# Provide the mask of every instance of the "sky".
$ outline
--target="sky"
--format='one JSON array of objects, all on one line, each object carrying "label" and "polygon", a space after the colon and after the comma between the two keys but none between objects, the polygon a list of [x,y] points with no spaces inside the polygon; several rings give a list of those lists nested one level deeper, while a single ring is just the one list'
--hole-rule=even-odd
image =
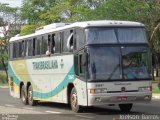
[{"label": "sky", "polygon": [[21,7],[22,3],[23,0],[0,0],[0,3],[8,3],[10,5],[8,6],[15,7]]}]

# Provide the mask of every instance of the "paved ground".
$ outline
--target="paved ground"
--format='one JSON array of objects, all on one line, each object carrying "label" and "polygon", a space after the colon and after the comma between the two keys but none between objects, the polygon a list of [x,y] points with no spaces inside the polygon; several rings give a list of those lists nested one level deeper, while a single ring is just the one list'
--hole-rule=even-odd
[{"label": "paved ground", "polygon": [[[121,116],[121,120],[123,120],[122,117],[128,115],[133,116],[137,115],[138,116],[142,119],[142,114],[143,115],[147,115],[152,114],[156,115],[159,114],[155,120],[159,120],[160,118],[160,100],[155,98],[154,98],[150,104],[135,104],[131,112],[125,114],[121,112],[117,106],[107,106],[95,107],[87,109],[84,110],[83,113],[79,114],[77,114],[71,111],[69,106],[64,104],[50,103],[42,102],[38,104],[39,105],[33,107],[28,105],[26,106],[22,104],[20,99],[17,99],[10,96],[8,88],[0,88],[0,120],[7,120],[4,118],[16,118],[15,120],[62,120],[99,120],[117,120],[113,118],[120,118]],[[152,120],[152,118],[150,119],[143,119],[144,120]],[[13,115],[15,116],[10,116]]]}]

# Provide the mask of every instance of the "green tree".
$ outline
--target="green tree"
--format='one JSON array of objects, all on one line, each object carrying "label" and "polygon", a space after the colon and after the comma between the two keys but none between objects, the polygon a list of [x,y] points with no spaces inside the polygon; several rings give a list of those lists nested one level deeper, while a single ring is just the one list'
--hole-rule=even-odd
[{"label": "green tree", "polygon": [[23,4],[21,10],[21,18],[24,20],[28,20],[26,21],[30,24],[35,24],[43,22],[45,22],[43,18],[42,20],[40,17],[41,14],[45,13],[45,12],[56,4],[56,0],[23,0]]},{"label": "green tree", "polygon": [[[13,24],[15,25],[18,20],[19,22],[18,12],[17,12],[18,10],[19,9],[10,7],[6,4],[1,4],[0,2],[0,20],[1,34],[2,36],[0,38],[0,63],[2,64],[6,74],[6,81],[8,77],[7,67],[8,53],[8,48],[9,38],[13,36],[11,35],[13,35],[17,34],[18,30],[17,32],[15,28],[14,30],[15,30],[13,33],[13,29],[12,32],[9,30],[8,31],[9,26],[10,28],[12,27],[16,27],[11,25]],[[13,34],[14,32],[16,34]]]},{"label": "green tree", "polygon": [[24,0],[24,2],[22,12],[22,17],[24,14],[24,18],[27,19],[29,24],[35,24],[35,25],[40,22],[42,22],[46,24],[49,24],[55,22],[74,22],[78,21],[99,20],[125,20],[142,22],[146,27],[151,48],[155,58],[155,62],[160,68],[160,33],[159,29],[160,17],[160,1],[158,0],[52,0]]},{"label": "green tree", "polygon": [[24,35],[30,34],[35,32],[36,26],[37,25],[26,25],[21,29],[21,33],[19,34]]}]

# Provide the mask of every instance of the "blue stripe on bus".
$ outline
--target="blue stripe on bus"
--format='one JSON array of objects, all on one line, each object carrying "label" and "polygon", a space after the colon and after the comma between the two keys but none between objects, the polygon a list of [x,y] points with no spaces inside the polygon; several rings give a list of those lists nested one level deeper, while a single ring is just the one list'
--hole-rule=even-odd
[{"label": "blue stripe on bus", "polygon": [[8,74],[13,77],[13,81],[16,85],[20,85],[20,82],[22,82],[18,79],[13,71],[11,66],[9,62],[8,64]]},{"label": "blue stripe on bus", "polygon": [[66,88],[69,82],[73,82],[75,79],[74,68],[72,65],[72,67],[64,79],[56,88],[49,92],[45,93],[33,91],[33,97],[45,99],[52,97],[56,95],[60,92],[65,88]]}]

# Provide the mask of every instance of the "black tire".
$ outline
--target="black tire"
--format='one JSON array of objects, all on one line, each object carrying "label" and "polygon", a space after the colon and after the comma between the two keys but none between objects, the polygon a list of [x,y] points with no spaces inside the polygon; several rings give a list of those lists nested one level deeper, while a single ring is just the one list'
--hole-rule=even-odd
[{"label": "black tire", "polygon": [[119,104],[119,107],[122,112],[129,112],[132,108],[133,104],[129,103],[131,104]]},{"label": "black tire", "polygon": [[28,95],[28,101],[29,105],[33,106],[37,105],[37,103],[38,101],[33,99],[33,89],[31,84],[28,89],[28,93],[27,91]]},{"label": "black tire", "polygon": [[21,99],[23,104],[26,105],[28,104],[28,100],[26,90],[25,91],[25,87],[26,86],[22,85],[20,93],[21,93]]},{"label": "black tire", "polygon": [[74,86],[71,91],[70,98],[70,102],[72,111],[73,111],[77,113],[82,112],[82,106],[78,105],[78,101],[77,92]]}]

